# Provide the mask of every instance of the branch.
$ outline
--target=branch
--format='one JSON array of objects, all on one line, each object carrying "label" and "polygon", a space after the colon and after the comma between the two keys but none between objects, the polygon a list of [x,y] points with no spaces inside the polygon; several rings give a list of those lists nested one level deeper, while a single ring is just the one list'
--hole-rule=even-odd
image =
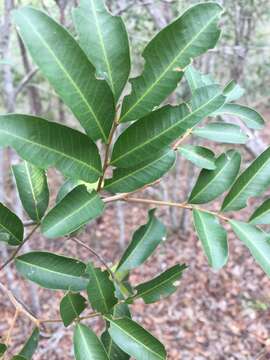
[{"label": "branch", "polygon": [[[16,323],[17,317],[18,319],[19,312],[17,308],[16,307],[15,313],[13,318],[9,329],[7,335],[5,342],[5,345],[8,346],[10,342],[12,333]],[[5,358],[6,353],[4,356],[4,360]]]},{"label": "branch", "polygon": [[40,325],[40,321],[26,309],[24,305],[19,301],[16,298],[11,291],[6,288],[1,282],[0,285],[0,289],[6,294],[10,301],[14,306],[16,310],[20,313],[23,313],[27,317],[39,327]]},{"label": "branch", "polygon": [[18,85],[16,89],[15,90],[15,95],[14,93],[15,100],[19,94],[27,85],[32,79],[38,71],[38,68],[34,68],[36,69],[31,70],[22,80]]},{"label": "branch", "polygon": [[19,245],[8,260],[1,266],[0,267],[0,272],[10,263],[12,262],[18,253],[25,244],[32,236],[36,231],[40,225],[39,223],[38,225],[36,225],[26,237],[23,242]]}]

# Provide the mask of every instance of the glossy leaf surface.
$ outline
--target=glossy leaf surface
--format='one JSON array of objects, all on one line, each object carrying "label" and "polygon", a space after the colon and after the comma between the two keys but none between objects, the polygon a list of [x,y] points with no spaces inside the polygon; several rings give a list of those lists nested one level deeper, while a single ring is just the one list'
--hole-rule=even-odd
[{"label": "glossy leaf surface", "polygon": [[124,253],[118,265],[117,272],[123,272],[131,270],[137,267],[143,263],[153,252],[160,243],[166,239],[166,229],[164,225],[159,221],[155,215],[155,210],[153,209],[149,211],[149,218],[147,223],[139,228],[134,234],[132,240],[130,244]]},{"label": "glossy leaf surface", "polygon": [[242,173],[235,182],[232,187],[225,199],[222,206],[223,211],[239,210],[245,207],[249,198],[252,197],[258,196],[264,192],[270,185],[270,148],[268,148],[244,171]]},{"label": "glossy leaf surface", "polygon": [[181,16],[156,35],[152,41],[148,44],[143,53],[145,64],[142,75],[132,80],[132,93],[124,99],[121,121],[128,121],[135,120],[144,116],[151,111],[163,101],[176,87],[183,75],[184,68],[189,65],[192,59],[202,54],[215,46],[220,34],[217,24],[222,12],[222,8],[216,3],[197,4],[189,9]]},{"label": "glossy leaf surface", "polygon": [[95,268],[91,263],[89,263],[86,270],[89,275],[89,282],[87,288],[88,298],[90,302],[93,309],[98,312],[105,314],[111,313],[113,306],[117,303],[117,299],[115,296],[115,288],[113,283],[110,279],[110,275],[107,271],[103,271],[99,268]]},{"label": "glossy leaf surface", "polygon": [[135,287],[136,292],[134,296],[127,300],[127,302],[132,302],[138,298],[142,298],[146,304],[154,303],[163,299],[169,296],[175,292],[177,288],[180,283],[180,279],[182,276],[183,271],[187,268],[186,265],[177,265],[167,270],[163,273],[157,277],[147,282],[141,284]]},{"label": "glossy leaf surface", "polygon": [[14,18],[17,28],[33,59],[43,74],[49,81],[56,91],[66,104],[70,108],[90,137],[94,140],[100,138],[106,141],[110,131],[114,115],[113,97],[109,87],[105,81],[97,80],[95,74],[95,68],[89,61],[84,53],[78,44],[68,31],[43,12],[31,7],[24,7],[14,11]]},{"label": "glossy leaf surface", "polygon": [[101,162],[97,147],[89,137],[77,131],[62,125],[45,120],[41,118],[26,115],[16,114],[0,115],[0,145],[13,147],[21,158],[43,169],[54,166],[66,176],[75,179],[80,179],[89,182],[97,181],[101,174]]},{"label": "glossy leaf surface", "polygon": [[270,245],[269,238],[270,240],[270,235],[266,233],[252,225],[244,223],[239,221],[231,220],[230,223],[234,231],[237,236],[247,247],[250,251],[252,255],[268,276],[270,276]]},{"label": "glossy leaf surface", "polygon": [[59,202],[45,217],[42,222],[41,230],[44,235],[49,238],[55,238],[67,235],[77,230],[82,226],[86,224],[91,220],[101,215],[104,209],[104,204],[97,193],[94,191],[89,193],[84,185],[80,185],[74,189]]},{"label": "glossy leaf surface", "polygon": [[218,122],[216,123],[212,123],[208,124],[203,127],[194,129],[193,134],[199,137],[212,141],[232,144],[245,144],[249,139],[247,135],[243,133],[240,127],[236,125],[232,124]]},{"label": "glossy leaf surface", "polygon": [[215,161],[215,154],[210,150],[206,148],[199,146],[187,145],[183,145],[179,150],[180,154],[187,159],[197,166],[205,169],[212,170],[216,168]]},{"label": "glossy leaf surface", "polygon": [[270,224],[270,199],[268,199],[262,203],[254,212],[251,217],[250,216],[249,222],[254,225],[265,224]]},{"label": "glossy leaf surface", "polygon": [[36,283],[42,287],[50,289],[61,290],[80,291],[85,289],[89,280],[85,274],[86,267],[85,264],[75,259],[57,255],[52,253],[44,252],[31,252],[15,258],[16,267],[18,272],[27,279]]},{"label": "glossy leaf surface", "polygon": [[91,329],[86,326],[82,324],[78,324],[75,329],[73,338],[74,346],[75,360],[110,360],[107,354],[103,345],[99,339],[96,335]]},{"label": "glossy leaf surface", "polygon": [[116,193],[120,193],[131,192],[136,190],[159,179],[167,172],[171,169],[175,162],[176,156],[174,150],[168,148],[160,152],[160,155],[155,155],[152,161],[150,157],[150,159],[137,165],[136,167],[132,168],[125,169],[117,168],[113,173],[113,177],[105,181],[105,185],[104,188],[108,191]]},{"label": "glossy leaf surface", "polygon": [[23,240],[24,230],[23,224],[16,214],[15,214],[5,206],[1,203],[0,204],[0,241],[2,241],[6,242],[10,245],[15,246],[20,245]]},{"label": "glossy leaf surface", "polygon": [[246,106],[236,104],[232,104],[228,103],[230,104],[225,104],[223,107],[216,111],[215,115],[221,115],[228,114],[241,119],[248,127],[252,129],[259,130],[263,128],[265,124],[263,117],[256,111]]},{"label": "glossy leaf surface", "polygon": [[87,302],[85,298],[81,295],[77,293],[68,292],[62,299],[60,305],[60,313],[65,327],[67,327],[76,319],[77,319],[87,306]]},{"label": "glossy leaf surface", "polygon": [[49,201],[49,192],[46,175],[45,171],[25,161],[23,163],[16,165],[12,167],[16,182],[17,187],[22,204],[25,210],[31,219],[39,223],[47,209]]},{"label": "glossy leaf surface", "polygon": [[116,319],[110,318],[106,318],[110,323],[109,333],[115,343],[124,351],[136,359],[145,360],[166,360],[166,352],[164,346],[155,338],[148,332],[135,322],[128,318]]},{"label": "glossy leaf surface", "polygon": [[240,168],[241,160],[241,156],[236,150],[230,150],[225,153],[219,156],[215,162],[216,168],[215,170],[208,170],[204,169],[202,170],[194,187],[189,198],[189,202],[195,204],[207,203],[213,200],[228,190],[233,183],[236,178]]},{"label": "glossy leaf surface", "polygon": [[107,81],[117,101],[120,96],[129,76],[130,70],[130,64],[129,43],[127,34],[124,23],[120,17],[114,16],[106,9],[103,0],[80,0],[79,7],[73,11],[73,16],[76,28],[79,35],[79,43],[93,65],[95,65],[97,77]]},{"label": "glossy leaf surface", "polygon": [[173,107],[168,105],[160,109],[153,112],[144,118],[140,119],[123,132],[117,140],[114,147],[111,162],[114,166],[127,168],[135,166],[155,154],[159,153],[161,149],[166,147],[186,132],[187,130],[192,128],[202,120],[224,104],[225,99],[218,85],[212,85],[203,88],[197,89],[193,95],[191,100],[188,105],[184,104]]},{"label": "glossy leaf surface", "polygon": [[223,227],[221,226],[217,217],[212,214],[200,211],[201,210],[193,209],[193,215],[194,223],[196,231],[203,247],[204,252],[208,260],[209,265],[214,269],[217,270],[221,269],[227,262],[228,258],[228,251],[227,234]]}]

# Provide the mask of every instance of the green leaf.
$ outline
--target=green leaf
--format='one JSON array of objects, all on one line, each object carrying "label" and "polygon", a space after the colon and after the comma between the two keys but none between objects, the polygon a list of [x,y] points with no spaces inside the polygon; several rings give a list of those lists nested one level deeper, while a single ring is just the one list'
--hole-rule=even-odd
[{"label": "green leaf", "polygon": [[270,235],[252,225],[244,223],[239,221],[231,220],[230,223],[235,233],[243,243],[247,246],[250,251],[252,255],[268,276],[270,276],[270,245],[269,238],[270,240]]},{"label": "green leaf", "polygon": [[39,333],[39,328],[35,328],[27,341],[20,352],[19,355],[28,360],[31,360],[34,354],[37,349],[39,341],[40,331]]},{"label": "green leaf", "polygon": [[251,197],[255,197],[261,194],[269,187],[270,183],[270,148],[268,148],[240,175],[233,185],[230,191],[225,198],[222,207],[223,211],[239,210],[245,207],[248,199]]},{"label": "green leaf", "polygon": [[80,47],[68,31],[43,12],[30,7],[25,7],[13,12],[16,25],[20,35],[28,48],[34,61],[62,99],[75,115],[89,136],[94,140],[101,138],[105,141],[107,140],[114,117],[113,97],[110,89],[106,82],[96,79],[94,66],[89,61]]},{"label": "green leaf", "polygon": [[86,289],[88,282],[88,278],[85,273],[86,267],[84,263],[76,259],[66,257],[47,252],[31,252],[18,257],[17,257],[15,261],[18,272],[27,279],[36,283],[45,288],[57,290],[61,290],[80,291]]},{"label": "green leaf", "polygon": [[28,360],[24,357],[19,355],[16,355],[12,357],[12,360]]},{"label": "green leaf", "polygon": [[175,162],[176,156],[175,151],[169,148],[165,148],[167,149],[160,151],[159,155],[155,155],[154,159],[150,159],[145,162],[141,163],[134,168],[124,169],[119,168],[114,170],[112,178],[105,181],[104,189],[111,192],[118,193],[132,192],[144,186],[144,185],[152,183],[163,176],[167,172],[172,168]]},{"label": "green leaf", "polygon": [[77,319],[87,306],[87,304],[86,300],[83,296],[78,293],[76,293],[68,292],[62,299],[60,305],[60,313],[65,327],[67,327],[76,319]]},{"label": "green leaf", "polygon": [[2,241],[6,242],[10,245],[15,246],[20,245],[23,240],[24,233],[24,229],[23,224],[19,218],[11,211],[1,203],[0,204],[0,241]]},{"label": "green leaf", "polygon": [[107,319],[110,323],[109,333],[115,343],[125,352],[136,359],[143,360],[164,360],[167,358],[165,349],[163,345],[155,338],[148,332],[138,324],[130,319],[129,318],[115,319],[107,317]]},{"label": "green leaf", "polygon": [[[104,332],[101,337],[101,340],[108,354],[110,360],[129,360],[130,356],[121,350],[113,341],[110,335],[108,330],[109,324],[109,322],[107,322],[106,330]],[[116,318],[128,317],[131,318],[131,316],[128,305],[125,303],[121,303],[119,304],[114,306],[113,311],[113,317]],[[119,299],[123,300],[123,296],[119,296]],[[116,288],[116,292],[117,294],[117,290]]]},{"label": "green leaf", "polygon": [[94,310],[103,314],[107,314],[111,312],[113,307],[117,303],[117,299],[114,294],[115,292],[115,288],[113,283],[110,279],[110,275],[107,271],[103,271],[99,268],[95,268],[91,263],[89,263],[86,270],[89,275],[89,282],[87,288],[88,298],[90,302],[93,309]]},{"label": "green leaf", "polygon": [[27,162],[23,162],[22,164],[15,165],[12,167],[16,182],[17,187],[22,204],[25,210],[31,219],[39,223],[47,209],[49,201],[49,192],[46,175],[45,171]]},{"label": "green leaf", "polygon": [[230,104],[226,104],[215,112],[215,115],[219,115],[221,116],[225,114],[228,114],[241,119],[248,127],[252,129],[259,130],[263,128],[265,124],[263,117],[257,112],[255,110],[243,105],[234,104],[228,103]]},{"label": "green leaf", "polygon": [[215,85],[204,87],[195,91],[189,105],[184,104],[174,107],[170,106],[166,106],[137,121],[124,131],[117,140],[114,147],[111,162],[114,166],[127,168],[132,167],[148,159],[159,153],[161,149],[166,147],[179,137],[184,134],[187,130],[192,128],[207,116],[214,112],[224,104],[225,99],[219,87]]},{"label": "green leaf", "polygon": [[45,169],[49,167],[54,166],[66,176],[75,179],[80,179],[89,182],[97,181],[101,174],[101,162],[98,151],[97,146],[91,141],[89,137],[75,130],[59,124],[47,121],[41,118],[18,114],[0,115],[0,145],[13,147],[22,158],[40,168]]},{"label": "green leaf", "polygon": [[229,82],[224,89],[224,95],[226,95],[226,102],[231,102],[237,100],[243,96],[245,92],[245,90],[233,80]]},{"label": "green leaf", "polygon": [[197,70],[191,65],[189,65],[185,72],[185,77],[187,81],[189,86],[192,93],[194,93],[195,90],[201,87],[204,87],[210,85],[216,84],[216,83],[213,78],[209,75],[205,75],[201,73],[201,72]]},{"label": "green leaf", "polygon": [[218,4],[212,3],[194,5],[181,16],[155,36],[153,40],[148,44],[143,53],[145,61],[145,66],[142,75],[132,80],[132,93],[124,99],[121,121],[131,121],[142,117],[151,112],[154,107],[159,105],[176,87],[178,83],[182,78],[184,69],[189,65],[194,58],[202,54],[215,46],[219,38],[220,33],[217,24],[222,12],[222,9]]},{"label": "green leaf", "polygon": [[194,187],[189,198],[189,202],[195,204],[207,203],[213,200],[222,194],[230,188],[238,174],[240,168],[241,160],[241,156],[236,150],[230,150],[220,155],[215,162],[216,168],[215,170],[208,170],[204,169],[202,170]]},{"label": "green leaf", "polygon": [[5,344],[1,343],[0,344],[0,357],[3,356],[7,349],[7,346]]},{"label": "green leaf", "polygon": [[195,209],[193,211],[193,216],[195,228],[204,250],[204,252],[208,260],[209,264],[213,269],[218,270],[222,268],[227,262],[228,258],[228,251],[227,234],[223,227],[221,226],[217,217],[212,214],[208,213]]},{"label": "green leaf", "polygon": [[102,343],[96,335],[91,329],[86,326],[82,324],[78,324],[75,328],[73,341],[74,343],[74,351],[76,360],[109,360],[109,358]]},{"label": "green leaf", "polygon": [[157,277],[147,282],[141,284],[135,287],[136,292],[134,296],[126,300],[130,303],[139,298],[142,298],[146,304],[154,303],[169,296],[175,292],[180,282],[179,281],[182,276],[183,271],[187,268],[186,265],[177,265],[167,270],[163,273]]},{"label": "green leaf", "polygon": [[249,220],[250,223],[254,225],[265,224],[270,224],[270,199],[268,199],[262,203],[255,211],[252,215]]},{"label": "green leaf", "polygon": [[179,150],[180,154],[197,166],[203,168],[210,170],[212,170],[216,168],[215,161],[215,154],[210,150],[204,147],[198,146],[188,145],[184,145],[186,146],[182,146]]},{"label": "green leaf", "polygon": [[107,352],[108,356],[110,360],[129,360],[130,358],[130,356],[121,350],[113,341],[107,329],[102,335],[101,338],[101,340]]},{"label": "green leaf", "polygon": [[68,235],[77,230],[82,226],[88,223],[90,220],[94,219],[102,214],[104,209],[104,204],[97,193],[94,191],[89,193],[84,185],[80,185],[74,189],[59,202],[46,216],[42,221],[41,230],[44,235],[49,238],[55,238]]},{"label": "green leaf", "polygon": [[149,210],[149,218],[147,223],[139,228],[134,234],[131,242],[122,257],[117,268],[117,273],[125,272],[133,269],[137,267],[143,263],[154,251],[160,243],[166,239],[166,229],[164,225],[156,218],[155,213],[155,209]]},{"label": "green leaf", "polygon": [[81,180],[67,179],[60,188],[56,198],[56,203],[58,203],[69,193],[78,186],[81,185],[85,185],[88,191],[89,192],[90,192],[97,189],[98,181],[94,183],[88,183]]},{"label": "green leaf", "polygon": [[76,29],[79,35],[79,41],[82,48],[88,57],[90,61],[96,68],[97,77],[107,81],[117,101],[120,96],[129,76],[130,70],[130,60],[129,43],[127,34],[124,23],[120,17],[113,16],[105,7],[103,0],[80,0],[80,4],[78,8],[73,10],[73,17]]},{"label": "green leaf", "polygon": [[218,122],[214,123],[210,123],[203,127],[194,129],[193,134],[199,137],[213,141],[218,142],[234,144],[245,144],[249,139],[247,135],[243,133],[240,127],[236,125],[225,123]]}]

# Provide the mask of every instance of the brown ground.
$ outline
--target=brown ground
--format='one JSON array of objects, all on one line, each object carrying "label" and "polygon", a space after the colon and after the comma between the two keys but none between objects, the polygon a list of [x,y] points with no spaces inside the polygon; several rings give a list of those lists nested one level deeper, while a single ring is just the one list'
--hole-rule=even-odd
[{"label": "brown ground", "polygon": [[[221,271],[216,273],[209,268],[198,241],[191,228],[190,232],[186,234],[175,233],[169,235],[167,240],[149,260],[146,264],[132,273],[131,280],[133,284],[137,284],[178,263],[186,263],[189,267],[184,275],[179,290],[170,298],[153,305],[145,305],[140,301],[131,307],[135,320],[141,323],[165,343],[170,360],[228,360],[232,359],[243,360],[270,359],[270,293],[269,280],[254,261],[239,240],[231,233],[229,237],[230,249],[230,257],[228,265]],[[93,247],[109,262],[118,261],[121,250],[119,246],[119,230],[115,220],[115,207],[110,205],[101,221],[88,226],[87,232],[80,238]],[[39,350],[33,360],[72,360],[71,329],[65,331],[60,325],[49,325],[43,332]],[[44,249],[78,257],[85,260],[89,257],[86,252],[69,241],[60,239],[55,241],[42,239],[38,234],[29,242],[33,250]],[[58,308],[62,292],[55,293],[36,287],[40,303],[39,315],[43,318],[52,318],[59,317]],[[126,240],[130,239],[132,232],[146,221],[147,207],[125,205]],[[15,311],[1,292],[0,303],[0,334],[4,337]],[[17,349],[30,332],[28,320],[20,318],[13,333],[13,344]],[[13,289],[19,289],[22,299],[30,306],[33,299],[27,295],[29,292],[28,283],[17,277],[12,282]],[[101,331],[102,324],[93,319],[89,324]],[[166,209],[160,209],[157,214],[167,222]],[[6,282],[6,275],[1,275],[0,281]]]}]

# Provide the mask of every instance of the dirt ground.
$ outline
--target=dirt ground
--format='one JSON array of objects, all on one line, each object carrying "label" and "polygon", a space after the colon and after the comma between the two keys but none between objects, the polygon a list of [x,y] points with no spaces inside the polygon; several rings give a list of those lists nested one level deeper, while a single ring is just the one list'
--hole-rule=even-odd
[{"label": "dirt ground", "polygon": [[[210,269],[204,256],[199,242],[190,223],[189,231],[185,234],[178,231],[169,234],[167,239],[144,265],[132,272],[131,282],[135,285],[152,277],[177,263],[186,263],[188,267],[184,274],[178,291],[169,298],[153,305],[144,305],[142,301],[136,302],[131,308],[135,320],[142,324],[165,344],[169,360],[261,360],[270,359],[270,281],[252,258],[248,251],[230,231],[229,236],[230,257],[227,266],[219,272],[214,272]],[[35,308],[39,318],[59,318],[59,302],[64,292],[53,292],[34,286],[30,287],[28,282],[18,277],[12,265],[6,273],[0,276],[0,281],[8,284],[31,309]],[[108,263],[116,262],[122,252],[119,240],[119,226],[115,220],[116,207],[112,203],[107,209],[102,219],[89,225],[85,233],[79,237],[101,254]],[[40,347],[33,360],[72,360],[72,328],[64,329],[60,324],[51,324],[42,329]],[[88,261],[90,255],[67,239],[46,240],[37,233],[29,243],[32,250],[41,249],[79,258]],[[124,204],[126,245],[135,229],[146,222],[149,207]],[[14,314],[14,309],[2,292],[0,298],[0,336],[4,337]],[[13,331],[12,342],[14,355],[30,332],[31,324],[20,316]],[[167,224],[170,220],[165,208],[158,209],[157,215]],[[104,324],[98,320],[94,319],[87,323],[100,332]],[[269,129],[263,132],[263,138],[267,142]],[[52,178],[55,190],[59,179]],[[245,217],[245,211],[239,217]]]}]

